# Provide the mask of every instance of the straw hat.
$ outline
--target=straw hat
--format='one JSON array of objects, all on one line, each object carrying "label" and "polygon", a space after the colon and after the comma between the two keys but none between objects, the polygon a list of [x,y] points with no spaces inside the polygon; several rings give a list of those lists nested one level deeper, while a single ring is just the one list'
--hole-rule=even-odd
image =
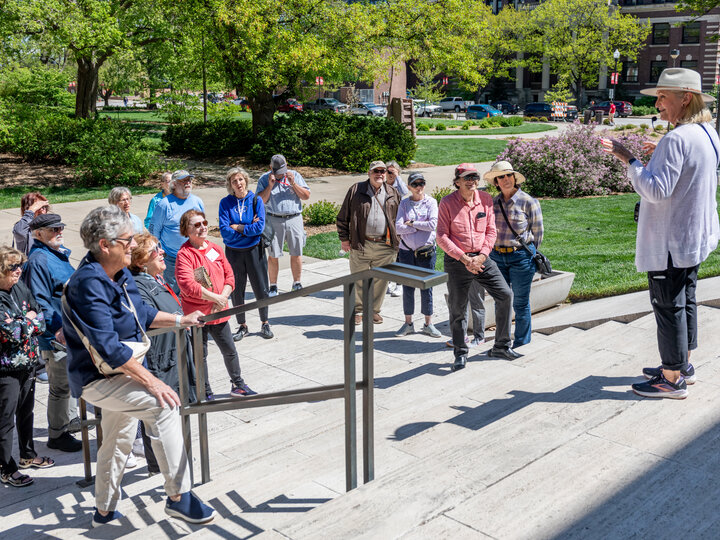
[{"label": "straw hat", "polygon": [[522,184],[525,180],[524,175],[514,170],[511,164],[507,161],[499,161],[492,165],[491,169],[483,175],[483,178],[487,183],[494,184],[495,177],[514,172],[516,184]]},{"label": "straw hat", "polygon": [[655,88],[644,89],[639,92],[642,94],[656,97],[659,90],[682,91],[698,94],[702,96],[703,101],[710,102],[714,101],[715,97],[702,92],[701,74],[693,70],[685,68],[668,68],[662,71],[657,84]]}]

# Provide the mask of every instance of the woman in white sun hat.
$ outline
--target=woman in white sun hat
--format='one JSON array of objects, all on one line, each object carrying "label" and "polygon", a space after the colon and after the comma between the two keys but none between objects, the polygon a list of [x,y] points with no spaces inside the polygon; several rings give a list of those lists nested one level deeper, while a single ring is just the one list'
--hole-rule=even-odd
[{"label": "woman in white sun hat", "polygon": [[657,96],[656,105],[662,119],[674,125],[674,129],[662,138],[654,150],[646,167],[616,140],[602,139],[603,148],[628,165],[628,173],[635,190],[641,197],[636,248],[636,270],[648,273],[650,297],[656,319],[658,343],[662,366],[655,368],[643,368],[643,375],[650,380],[632,385],[633,392],[642,396],[681,399],[687,397],[687,384],[695,383],[695,370],[689,362],[690,352],[697,347],[697,311],[695,293],[699,266],[717,246],[720,232],[716,201],[717,169],[720,162],[720,139],[710,123],[712,118],[706,104],[715,100],[702,92],[700,73],[684,68],[670,68],[663,71],[655,88],[643,90],[643,94]]}]

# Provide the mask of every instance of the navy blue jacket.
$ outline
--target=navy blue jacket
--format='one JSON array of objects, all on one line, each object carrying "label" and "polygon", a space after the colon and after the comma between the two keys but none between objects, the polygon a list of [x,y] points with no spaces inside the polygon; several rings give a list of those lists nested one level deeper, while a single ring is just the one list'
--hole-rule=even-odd
[{"label": "navy blue jacket", "polygon": [[[159,311],[143,301],[130,271],[124,267],[115,277],[115,281],[111,280],[91,253],[88,253],[72,276],[67,286],[67,299],[72,312],[70,315],[104,360],[114,368],[120,367],[132,357],[132,350],[120,341],[142,341],[142,333],[132,313],[123,305],[127,303],[124,290],[125,287],[136,309],[140,324],[147,330]],[[84,386],[103,377],[96,369],[89,354],[72,325],[63,314],[63,327],[68,349],[68,372],[71,392],[74,397],[80,397]]]},{"label": "navy blue jacket", "polygon": [[74,268],[69,261],[70,250],[64,247],[59,250],[55,250],[38,240],[35,240],[21,277],[31,291],[44,315],[46,324],[46,330],[39,339],[40,350],[53,350],[51,342],[55,339],[54,334],[62,327],[61,308],[61,298],[64,285],[74,272]]}]

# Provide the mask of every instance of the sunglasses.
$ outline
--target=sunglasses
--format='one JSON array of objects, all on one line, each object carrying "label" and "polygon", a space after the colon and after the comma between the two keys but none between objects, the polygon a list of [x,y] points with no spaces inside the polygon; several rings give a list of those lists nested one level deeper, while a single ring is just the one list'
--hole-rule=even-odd
[{"label": "sunglasses", "polygon": [[132,243],[133,239],[132,235],[131,237],[127,238],[116,237],[111,239],[112,241],[116,242],[118,241],[122,243],[124,247],[126,247]]},{"label": "sunglasses", "polygon": [[54,227],[44,227],[45,230],[53,231],[56,234],[61,232],[64,230],[64,226],[58,226]]},{"label": "sunglasses", "polygon": [[194,228],[198,229],[202,227],[202,226],[206,226],[208,225],[208,221],[206,220],[198,222],[192,224]]},{"label": "sunglasses", "polygon": [[472,181],[476,182],[480,180],[480,179],[479,175],[470,175],[465,177],[464,176],[463,180],[468,181]]},{"label": "sunglasses", "polygon": [[156,244],[150,251],[150,253],[157,254],[159,254],[161,250],[161,248],[159,244]]},{"label": "sunglasses", "polygon": [[497,179],[510,178],[514,177],[514,173],[507,173],[509,174],[499,175],[495,177]]},{"label": "sunglasses", "polygon": [[382,174],[386,173],[387,169],[373,169],[372,173],[373,172],[375,174]]},{"label": "sunglasses", "polygon": [[426,184],[426,182],[415,182],[411,184],[410,183],[410,187],[416,188],[419,187],[424,187]]},{"label": "sunglasses", "polygon": [[15,263],[17,264],[13,264],[8,267],[8,272],[13,272],[21,268],[23,264],[24,263]]}]

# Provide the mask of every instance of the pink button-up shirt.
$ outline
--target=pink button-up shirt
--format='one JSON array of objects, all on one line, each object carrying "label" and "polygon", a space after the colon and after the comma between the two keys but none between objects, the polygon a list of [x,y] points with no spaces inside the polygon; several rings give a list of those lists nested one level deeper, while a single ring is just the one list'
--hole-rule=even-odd
[{"label": "pink button-up shirt", "polygon": [[492,197],[483,191],[475,190],[473,200],[467,204],[457,191],[443,198],[440,203],[438,212],[437,243],[445,253],[458,261],[465,253],[478,252],[489,256],[497,237]]}]

